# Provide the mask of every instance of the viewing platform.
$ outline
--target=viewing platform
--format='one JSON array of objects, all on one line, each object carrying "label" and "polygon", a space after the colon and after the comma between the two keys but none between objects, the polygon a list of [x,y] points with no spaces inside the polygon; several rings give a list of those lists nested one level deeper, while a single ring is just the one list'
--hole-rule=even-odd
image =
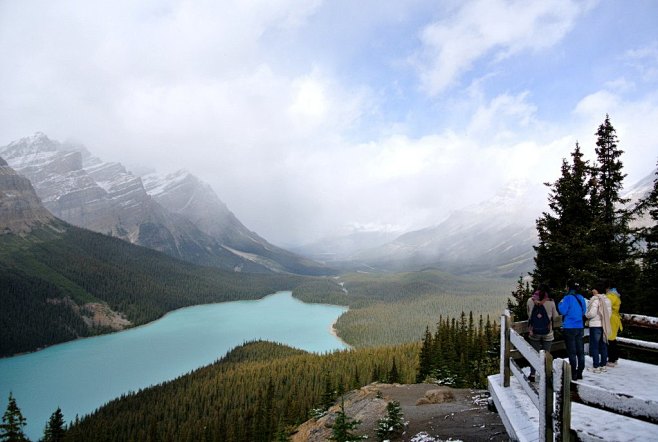
[{"label": "viewing platform", "polygon": [[[617,367],[611,367],[604,373],[583,372],[583,379],[572,382],[570,366],[568,360],[557,358],[553,359],[550,353],[535,351],[522,335],[527,331],[526,321],[514,323],[508,313],[501,317],[501,372],[488,377],[489,390],[510,438],[517,441],[641,441],[658,440],[658,366],[620,358]],[[658,344],[619,338],[619,344],[651,351],[658,351]],[[529,367],[522,367],[517,363],[525,360],[537,370],[537,383],[528,381]],[[563,342],[556,341],[552,350],[557,351],[564,347]],[[591,368],[591,358],[586,356],[586,366]]]}]

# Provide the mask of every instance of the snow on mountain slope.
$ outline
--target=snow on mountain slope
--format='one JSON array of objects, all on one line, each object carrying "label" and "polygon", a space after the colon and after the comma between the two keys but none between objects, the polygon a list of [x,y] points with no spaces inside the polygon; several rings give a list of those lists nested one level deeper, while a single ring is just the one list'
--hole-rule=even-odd
[{"label": "snow on mountain slope", "polygon": [[542,186],[533,186],[523,182],[512,182],[502,189],[491,199],[453,212],[442,222],[438,225],[404,234],[388,244],[362,253],[356,256],[356,260],[387,268],[409,268],[436,265],[451,271],[460,272],[489,272],[511,276],[521,274],[531,269],[534,252],[532,247],[536,242],[535,218],[542,212],[546,189]]},{"label": "snow on mountain slope", "polygon": [[[184,171],[162,177],[148,175],[144,180],[128,171],[119,163],[105,162],[89,153],[84,146],[58,142],[50,139],[42,132],[20,139],[0,148],[0,155],[6,158],[7,163],[31,181],[46,208],[56,216],[74,225],[119,237],[130,242],[152,248],[194,263],[253,272],[281,272],[322,274],[327,270],[318,264],[277,248],[244,227],[208,185]],[[249,254],[249,259],[236,251]]]},{"label": "snow on mountain slope", "polygon": [[153,199],[171,212],[184,216],[192,222],[202,231],[222,244],[225,249],[250,262],[266,267],[275,272],[288,272],[308,274],[325,274],[327,269],[312,260],[306,259],[271,244],[254,232],[247,229],[219,198],[210,186],[185,170],[181,170],[165,175],[149,174],[144,176],[143,181],[147,192]]},{"label": "snow on mountain slope", "polygon": [[[647,197],[654,187],[654,182],[658,177],[658,169],[657,169],[639,181],[634,186],[630,187],[628,191],[624,193],[623,197],[629,200],[625,207],[633,209],[642,199]],[[631,226],[636,228],[649,226],[651,222],[652,222],[648,213],[644,213],[644,214],[636,218],[631,222]]]}]

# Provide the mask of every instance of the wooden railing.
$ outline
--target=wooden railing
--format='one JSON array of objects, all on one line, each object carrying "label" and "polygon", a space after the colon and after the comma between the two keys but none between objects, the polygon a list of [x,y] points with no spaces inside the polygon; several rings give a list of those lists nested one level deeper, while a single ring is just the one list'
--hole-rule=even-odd
[{"label": "wooden railing", "polygon": [[[527,322],[514,324],[512,315],[507,310],[501,318],[501,348],[500,369],[503,379],[503,387],[509,387],[511,375],[516,378],[525,392],[539,411],[539,441],[553,441],[555,429],[553,423],[553,397],[554,393],[553,384],[553,359],[551,355],[543,350],[537,352],[524,338],[517,330],[518,328],[527,327]],[[538,388],[530,381],[516,361],[521,356],[526,359],[531,366],[536,370],[536,375],[539,379]],[[513,352],[517,353],[512,357]]]},{"label": "wooden railing", "polygon": [[[572,441],[571,422],[571,368],[567,359],[553,359],[551,354],[542,350],[538,352],[527,342],[523,335],[527,332],[527,321],[513,322],[513,317],[508,310],[501,316],[501,329],[500,370],[503,387],[509,387],[512,375],[517,379],[523,390],[537,408],[539,413],[538,441]],[[634,315],[623,315],[624,324],[658,329],[658,318]],[[649,342],[619,337],[617,339],[620,345],[658,352],[658,343]],[[522,358],[535,369],[539,381],[536,386],[530,381],[517,362]],[[615,393],[596,391],[597,401],[577,400],[586,405],[602,408],[601,404],[606,403],[606,394],[611,396]],[[658,424],[658,416],[638,416],[624,409],[614,409],[615,413],[641,419]],[[553,352],[564,348],[564,341],[554,341],[552,348]],[[632,398],[627,405],[628,410],[633,410]],[[589,387],[582,387],[581,391],[586,393]],[[586,335],[589,330],[585,329]]]}]

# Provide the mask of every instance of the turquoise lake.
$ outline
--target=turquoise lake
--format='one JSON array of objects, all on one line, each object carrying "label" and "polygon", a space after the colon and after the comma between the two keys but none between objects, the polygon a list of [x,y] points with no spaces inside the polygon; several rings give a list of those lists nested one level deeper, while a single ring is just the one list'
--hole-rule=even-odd
[{"label": "turquoise lake", "polygon": [[27,422],[26,433],[30,439],[37,440],[43,436],[43,429],[49,417],[59,405],[67,421],[89,413],[115,397],[169,380],[219,359],[229,350],[250,340],[261,339],[282,343],[318,354],[348,347],[330,332],[331,326],[347,308],[321,304],[306,304],[292,297],[291,291],[277,293],[255,301],[240,301],[196,306],[177,310],[152,323],[117,333],[78,340],[50,347],[37,352],[0,360],[0,413],[6,409],[8,394],[12,392]]}]

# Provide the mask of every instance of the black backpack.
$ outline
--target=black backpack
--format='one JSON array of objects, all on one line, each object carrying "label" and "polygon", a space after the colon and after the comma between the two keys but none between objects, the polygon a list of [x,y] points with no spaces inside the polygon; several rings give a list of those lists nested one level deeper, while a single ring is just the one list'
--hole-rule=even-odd
[{"label": "black backpack", "polygon": [[551,321],[545,308],[543,304],[535,304],[533,308],[530,316],[528,322],[533,334],[542,335],[547,335],[550,331],[550,325]]}]

